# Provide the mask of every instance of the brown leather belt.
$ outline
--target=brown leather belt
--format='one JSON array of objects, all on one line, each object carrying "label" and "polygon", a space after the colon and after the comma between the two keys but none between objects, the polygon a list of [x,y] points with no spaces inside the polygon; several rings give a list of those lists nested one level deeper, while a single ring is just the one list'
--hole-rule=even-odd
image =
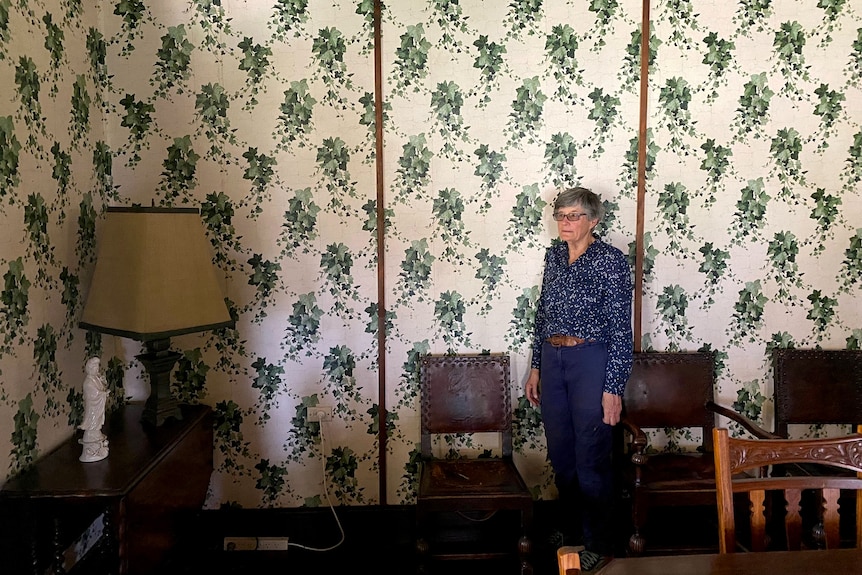
[{"label": "brown leather belt", "polygon": [[558,334],[554,334],[546,339],[547,342],[556,347],[573,347],[584,343],[588,340],[575,336],[571,336]]}]

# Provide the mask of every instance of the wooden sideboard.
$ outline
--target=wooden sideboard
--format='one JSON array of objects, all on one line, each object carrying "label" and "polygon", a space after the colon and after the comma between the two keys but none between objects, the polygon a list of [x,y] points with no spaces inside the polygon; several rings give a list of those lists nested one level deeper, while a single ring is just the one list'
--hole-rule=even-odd
[{"label": "wooden sideboard", "polygon": [[129,404],[112,413],[103,430],[109,441],[109,457],[99,462],[83,463],[78,460],[81,453],[78,433],[36,462],[30,468],[7,481],[0,492],[0,547],[4,573],[64,573],[70,561],[65,552],[100,516],[104,526],[93,548],[77,561],[71,569],[73,573],[115,573],[123,575],[148,575],[156,570],[179,541],[190,536],[188,530],[191,520],[204,504],[213,468],[213,418],[211,408],[202,405],[182,406],[183,420],[172,419],[157,428],[141,423],[143,404]]}]

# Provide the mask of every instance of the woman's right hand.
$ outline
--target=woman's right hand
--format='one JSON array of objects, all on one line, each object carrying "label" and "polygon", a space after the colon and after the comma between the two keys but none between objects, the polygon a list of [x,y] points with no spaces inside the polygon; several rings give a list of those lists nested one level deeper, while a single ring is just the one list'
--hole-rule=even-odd
[{"label": "woman's right hand", "polygon": [[534,406],[539,406],[540,400],[540,389],[539,391],[540,377],[539,370],[532,367],[525,386],[526,390],[526,396],[529,402]]}]

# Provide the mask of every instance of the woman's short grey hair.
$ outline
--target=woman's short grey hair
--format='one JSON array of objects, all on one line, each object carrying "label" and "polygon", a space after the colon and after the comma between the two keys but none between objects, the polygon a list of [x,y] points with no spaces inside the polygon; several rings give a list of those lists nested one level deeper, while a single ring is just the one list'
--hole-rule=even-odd
[{"label": "woman's short grey hair", "polygon": [[587,215],[590,220],[596,220],[601,221],[605,214],[605,208],[599,196],[587,188],[579,187],[574,187],[565,189],[559,193],[554,203],[554,212],[558,212],[561,208],[576,207],[581,207]]}]

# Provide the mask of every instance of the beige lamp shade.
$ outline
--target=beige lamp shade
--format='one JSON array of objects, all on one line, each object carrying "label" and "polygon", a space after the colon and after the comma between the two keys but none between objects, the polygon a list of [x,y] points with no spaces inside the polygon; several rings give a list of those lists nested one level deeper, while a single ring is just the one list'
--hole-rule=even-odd
[{"label": "beige lamp shade", "polygon": [[147,342],[184,334],[234,326],[212,263],[212,251],[197,209],[173,208],[109,207],[99,235],[98,258],[80,324],[81,328]]}]

